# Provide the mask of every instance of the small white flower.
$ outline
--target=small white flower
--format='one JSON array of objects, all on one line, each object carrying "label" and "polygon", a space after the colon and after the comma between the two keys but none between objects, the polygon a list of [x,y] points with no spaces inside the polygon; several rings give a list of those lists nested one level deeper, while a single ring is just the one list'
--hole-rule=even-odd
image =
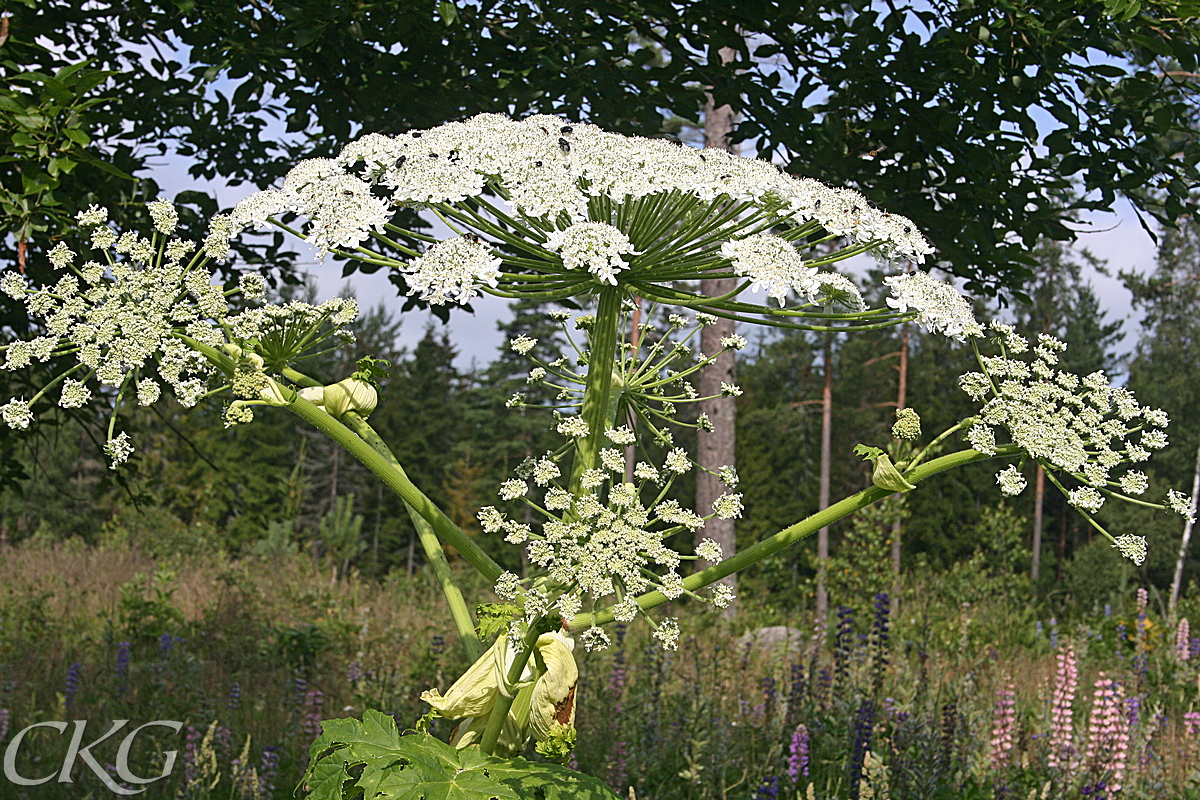
[{"label": "small white flower", "polygon": [[588,469],[583,472],[581,476],[581,487],[588,490],[597,488],[603,484],[607,477],[605,472],[600,469]]},{"label": "small white flower", "polygon": [[743,395],[743,391],[738,385],[721,382],[721,395],[725,397],[737,397]]},{"label": "small white flower", "polygon": [[1148,488],[1148,478],[1143,472],[1131,470],[1120,477],[1120,486],[1123,492],[1130,494],[1139,495],[1143,494]]},{"label": "small white flower", "polygon": [[677,621],[673,618],[667,618],[660,623],[654,632],[653,637],[661,641],[662,645],[665,650],[676,650],[678,647],[678,639],[680,631]]},{"label": "small white flower", "polygon": [[1136,565],[1140,566],[1144,563],[1147,553],[1146,538],[1141,536],[1127,535],[1117,537],[1113,546],[1124,556],[1131,559]]},{"label": "small white flower", "polygon": [[718,477],[724,485],[731,489],[736,489],[740,482],[740,479],[734,466],[726,465],[719,468],[718,473]]},{"label": "small white flower", "polygon": [[526,495],[528,491],[528,486],[524,481],[517,479],[509,479],[502,483],[499,495],[502,500],[513,500]]},{"label": "small white flower", "polygon": [[1097,490],[1089,486],[1071,490],[1068,494],[1068,500],[1071,505],[1089,512],[1094,513],[1098,511],[1104,504],[1104,498]]},{"label": "small white flower", "polygon": [[1171,509],[1191,522],[1195,523],[1195,510],[1192,505],[1191,499],[1183,493],[1173,489],[1169,489],[1167,496],[1167,504]]},{"label": "small white flower", "polygon": [[1010,465],[996,474],[996,480],[1002,492],[1005,496],[1015,496],[1020,494],[1027,486],[1027,481],[1023,474],[1019,471],[1015,465]]},{"label": "small white flower", "polygon": [[0,280],[0,289],[10,297],[17,300],[21,300],[25,298],[28,292],[28,283],[25,277],[16,272],[9,271],[4,273]]},{"label": "small white flower", "polygon": [[736,334],[732,334],[721,339],[721,347],[728,349],[741,350],[747,346],[748,342],[743,336]]},{"label": "small white flower", "polygon": [[667,454],[665,462],[665,468],[670,471],[679,474],[685,473],[691,469],[692,463],[688,456],[686,451],[681,448],[675,448]]},{"label": "small white flower", "polygon": [[514,573],[506,571],[498,578],[494,588],[496,594],[501,598],[507,600],[511,600],[516,597],[521,588],[519,578]]},{"label": "small white flower", "polygon": [[606,437],[615,444],[620,445],[632,445],[636,440],[634,432],[627,426],[623,426],[616,428],[609,428],[606,432]]},{"label": "small white flower", "polygon": [[656,483],[660,481],[660,474],[657,468],[646,462],[637,462],[634,469],[634,476],[640,480],[647,480]]},{"label": "small white flower", "polygon": [[61,270],[73,263],[76,254],[68,248],[65,243],[61,242],[47,253],[50,262],[55,269]]},{"label": "small white flower", "polygon": [[118,466],[126,462],[128,457],[135,451],[126,432],[122,432],[115,437],[107,442],[104,446],[104,450],[111,460],[110,469],[117,469]]},{"label": "small white flower", "polygon": [[1167,446],[1168,440],[1166,433],[1164,431],[1155,429],[1156,430],[1145,430],[1142,434],[1140,443],[1142,447],[1152,450],[1157,449],[1161,449]]},{"label": "small white flower", "polygon": [[244,273],[239,276],[239,291],[246,300],[260,300],[264,298],[267,286],[265,279],[260,275],[256,273]]},{"label": "small white flower", "polygon": [[969,372],[959,376],[959,385],[971,398],[977,401],[982,400],[991,390],[991,384],[986,374],[975,372]]},{"label": "small white flower", "polygon": [[166,235],[172,234],[176,229],[178,222],[178,213],[172,203],[164,199],[159,199],[146,204],[156,230]]},{"label": "small white flower", "polygon": [[996,445],[994,431],[989,425],[977,424],[970,428],[967,434],[967,438],[973,449],[986,455],[995,455],[996,451]]},{"label": "small white flower", "polygon": [[791,242],[768,233],[759,233],[737,240],[725,242],[720,249],[720,255],[732,262],[736,273],[752,279],[751,291],[758,292],[761,288],[782,307],[789,291],[810,295],[818,288],[812,284],[818,269],[808,267]]},{"label": "small white flower", "polygon": [[935,279],[918,270],[907,274],[885,278],[884,282],[890,289],[894,296],[887,299],[887,304],[902,313],[919,312],[915,322],[927,331],[942,334],[960,340],[970,336],[981,336],[984,330],[975,319],[972,308],[966,299],[950,284]]},{"label": "small white flower", "polygon": [[552,481],[560,476],[560,469],[553,461],[548,458],[541,458],[534,466],[533,475],[533,479],[536,485],[544,487]]},{"label": "small white flower", "polygon": [[482,530],[486,533],[496,533],[501,529],[505,521],[505,516],[493,506],[486,506],[477,511],[477,518],[481,525]]},{"label": "small white flower", "polygon": [[522,335],[510,341],[510,348],[515,352],[521,355],[525,355],[529,353],[538,342],[537,338],[532,338],[525,335]]},{"label": "small white flower", "polygon": [[91,398],[91,393],[85,383],[74,379],[66,379],[63,384],[59,404],[62,408],[79,408],[86,404]]},{"label": "small white flower", "polygon": [[100,225],[107,221],[108,217],[108,209],[93,204],[85,211],[78,212],[76,216],[77,221],[80,226],[91,226]]},{"label": "small white flower", "polygon": [[561,419],[556,428],[557,432],[562,435],[575,438],[582,438],[587,436],[589,432],[588,424],[581,416],[569,416]]},{"label": "small white flower", "polygon": [[701,542],[695,549],[695,553],[698,557],[707,561],[713,564],[719,563],[723,558],[723,551],[721,545],[711,538],[704,538]]},{"label": "small white flower", "polygon": [[603,650],[609,647],[611,643],[609,636],[604,630],[598,627],[591,627],[584,631],[579,636],[579,641],[588,652],[592,651]]},{"label": "small white flower", "polygon": [[27,401],[12,398],[9,403],[0,408],[0,416],[11,429],[27,429],[34,418]]},{"label": "small white flower", "polygon": [[159,399],[161,392],[161,387],[157,382],[150,378],[142,378],[137,385],[137,390],[138,404],[142,406],[148,406],[154,404]]},{"label": "small white flower", "polygon": [[729,586],[725,584],[716,584],[712,590],[712,600],[714,607],[725,609],[736,597]]},{"label": "small white flower", "polygon": [[541,367],[534,367],[527,376],[526,382],[532,384],[540,383],[544,381],[547,373],[545,369]]},{"label": "small white flower", "polygon": [[458,237],[439,242],[403,268],[410,289],[409,295],[420,293],[420,298],[438,306],[453,301],[462,305],[478,295],[481,286],[497,287],[500,274],[501,259],[495,256],[490,248],[478,241]]},{"label": "small white flower", "polygon": [[740,518],[743,510],[742,499],[742,493],[732,494],[727,493],[720,496],[714,501],[712,507],[717,517],[721,519],[729,519]]},{"label": "small white flower", "polygon": [[601,465],[606,469],[612,472],[619,473],[623,473],[625,466],[624,454],[617,450],[610,448],[603,448],[600,453]]}]

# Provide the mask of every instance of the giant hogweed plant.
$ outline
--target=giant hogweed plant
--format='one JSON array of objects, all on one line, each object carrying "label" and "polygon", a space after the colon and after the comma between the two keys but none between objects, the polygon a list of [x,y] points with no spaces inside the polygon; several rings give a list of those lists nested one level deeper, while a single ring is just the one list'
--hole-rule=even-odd
[{"label": "giant hogweed plant", "polygon": [[[599,782],[552,765],[519,759],[532,738],[543,757],[562,761],[574,743],[575,643],[592,650],[609,645],[608,624],[643,618],[666,649],[677,647],[678,623],[651,612],[682,596],[723,608],[734,598],[723,578],[896,491],[907,491],[940,472],[987,458],[1006,461],[996,480],[1007,496],[1024,490],[1023,464],[1035,460],[1074,506],[1125,556],[1142,563],[1145,540],[1131,533],[1113,537],[1092,517],[1108,497],[1192,514],[1185,496],[1172,490],[1161,505],[1141,500],[1148,478],[1134,466],[1165,445],[1168,419],[1098,373],[1080,377],[1055,368],[1064,344],[1045,335],[1032,345],[1001,323],[983,327],[957,289],[918,270],[883,279],[892,294],[882,308],[867,308],[855,283],[825,268],[859,253],[921,265],[933,249],[908,219],[878,209],[855,192],[796,178],[765,162],[664,141],[621,136],[547,115],[516,121],[489,114],[395,137],[370,134],[347,146],[336,159],[312,159],[295,166],[279,189],[256,193],[213,221],[202,244],[175,239],[176,211],[166,200],[151,203],[152,235],[113,231],[103,209],[93,207],[77,217],[94,253],[89,260],[60,243],[48,256],[63,275],[53,286],[33,287],[17,272],[4,274],[0,288],[42,322],[40,336],[4,345],[6,369],[23,369],[34,359],[72,365],[28,398],[14,398],[0,409],[5,424],[23,430],[51,403],[72,409],[93,401],[110,410],[105,449],[115,469],[134,451],[118,420],[135,405],[152,405],[167,390],[183,405],[222,402],[225,425],[250,424],[261,406],[284,408],[325,433],[375,473],[405,503],[473,665],[443,694],[435,687],[422,695],[432,709],[412,736],[400,736],[391,718],[369,710],[363,720],[331,720],[313,747],[307,784],[317,798],[612,796]],[[368,420],[377,402],[377,362],[365,358],[353,374],[329,384],[305,373],[305,360],[336,345],[358,312],[354,301],[265,304],[262,278],[245,273],[234,290],[214,284],[209,263],[227,260],[234,236],[268,224],[294,232],[319,250],[398,272],[412,293],[431,304],[464,303],[481,294],[555,302],[585,312],[553,311],[576,353],[545,364],[532,357],[536,340],[519,336],[509,346],[532,360],[528,380],[558,389],[551,413],[562,446],[522,464],[478,517],[484,532],[526,549],[531,570],[524,578],[503,570],[413,483]],[[692,509],[669,497],[673,481],[699,466],[670,433],[685,425],[712,429],[704,414],[689,423],[676,416],[682,405],[700,400],[690,380],[720,353],[694,353],[695,332],[719,318],[783,328],[846,332],[910,323],[972,344],[980,367],[959,380],[981,411],[921,445],[917,413],[902,411],[892,432],[905,448],[858,447],[874,464],[872,485],[738,553],[726,554],[710,539],[686,553],[666,546],[676,533],[691,541],[709,519],[739,517],[742,507],[734,465],[718,470],[726,491],[709,509]],[[469,606],[453,579],[442,549],[447,543],[493,583],[500,602]],[[456,235],[442,240],[395,225],[401,207],[432,213]],[[666,330],[630,339],[631,309],[646,301],[667,309]],[[431,716],[461,720],[446,745],[425,733]],[[736,290],[713,298],[694,289],[703,278],[736,278]],[[931,455],[958,434],[968,447],[936,458]],[[723,350],[742,348],[747,340],[734,333],[720,342]],[[235,314],[227,301],[236,292],[247,302]],[[520,393],[508,405],[527,407]]]}]

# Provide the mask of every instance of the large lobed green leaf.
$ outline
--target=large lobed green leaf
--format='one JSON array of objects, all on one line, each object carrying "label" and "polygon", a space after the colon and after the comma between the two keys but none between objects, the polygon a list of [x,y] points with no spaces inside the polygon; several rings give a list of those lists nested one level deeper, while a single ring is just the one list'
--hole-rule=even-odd
[{"label": "large lobed green leaf", "polygon": [[476,745],[458,750],[425,733],[401,736],[391,716],[368,709],[362,721],[353,718],[323,721],[323,734],[312,744],[310,766],[304,778],[311,800],[493,800],[615,800],[619,796],[595,778],[552,764],[537,763],[518,758],[504,760],[486,755]]}]

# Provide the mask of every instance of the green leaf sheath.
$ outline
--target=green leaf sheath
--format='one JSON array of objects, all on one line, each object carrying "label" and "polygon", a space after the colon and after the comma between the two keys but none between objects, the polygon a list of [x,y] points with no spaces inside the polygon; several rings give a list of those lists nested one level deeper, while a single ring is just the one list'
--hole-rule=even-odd
[{"label": "green leaf sheath", "polygon": [[[890,490],[873,486],[848,497],[715,565],[685,578],[682,583],[687,591],[695,592],[745,568],[835,522],[891,494]],[[1012,445],[997,447],[997,456],[990,456],[971,449],[961,451],[936,459],[905,473],[904,478],[914,484],[946,470],[995,457],[1007,457],[1020,455],[1020,449]],[[579,614],[565,626],[571,632],[577,632],[593,625],[603,625],[614,621],[613,613],[610,609],[591,614]],[[639,606],[646,610],[665,604],[668,600],[660,591],[654,591],[641,596],[637,600]]]},{"label": "green leaf sheath", "polygon": [[504,683],[507,691],[501,691],[497,696],[486,727],[480,741],[480,746],[484,753],[491,754],[495,748],[504,724],[515,698],[516,692],[513,688],[520,678],[541,634],[547,631],[546,618],[542,618],[529,624],[528,628],[522,642],[522,648],[515,656],[504,679]]}]

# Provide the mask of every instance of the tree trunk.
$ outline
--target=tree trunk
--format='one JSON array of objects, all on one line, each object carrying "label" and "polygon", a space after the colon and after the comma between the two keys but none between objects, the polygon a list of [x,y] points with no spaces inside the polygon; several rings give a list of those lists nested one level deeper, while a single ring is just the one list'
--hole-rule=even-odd
[{"label": "tree trunk", "polygon": [[1031,580],[1035,582],[1038,580],[1039,572],[1042,536],[1044,498],[1045,492],[1045,472],[1039,463],[1036,471],[1032,551],[1031,570]]},{"label": "tree trunk", "polygon": [[[713,433],[699,433],[696,507],[700,515],[711,513],[713,502],[723,493],[723,487],[715,474],[723,465],[735,466],[736,420],[736,406],[733,397],[720,397],[722,383],[735,383],[736,365],[733,350],[724,353],[711,365],[700,373],[698,390],[702,397],[717,395],[714,399],[701,401],[699,411],[707,415],[714,427]],[[734,125],[734,112],[727,104],[717,108],[710,93],[705,107],[704,122],[705,146],[733,152],[729,141]],[[711,538],[720,545],[726,557],[736,552],[736,533],[734,521],[713,518],[696,533],[696,543],[705,538]],[[700,345],[703,353],[711,354],[721,349],[721,339],[734,333],[734,322],[721,318],[716,323],[702,328]],[[719,296],[733,291],[738,284],[735,278],[701,281],[701,292],[707,296]],[[723,64],[733,60],[736,51],[723,47],[719,52]],[[736,592],[736,574],[720,580]],[[736,615],[736,605],[732,602],[722,613],[727,619]]]},{"label": "tree trunk", "polygon": [[[830,502],[832,414],[832,333],[826,333],[824,350],[824,382],[822,400],[822,425],[819,476],[819,511],[828,507]],[[819,621],[827,618],[828,598],[826,583],[829,554],[829,530],[827,525],[818,531],[818,572],[816,598],[816,611]]]},{"label": "tree trunk", "polygon": [[[1188,519],[1185,524],[1173,579],[1169,604],[1169,613],[1173,616],[1181,592],[1182,574],[1189,546],[1190,538],[1194,525],[1191,519]],[[1200,495],[1200,445],[1198,445],[1191,498],[1191,505],[1194,517]]]}]

